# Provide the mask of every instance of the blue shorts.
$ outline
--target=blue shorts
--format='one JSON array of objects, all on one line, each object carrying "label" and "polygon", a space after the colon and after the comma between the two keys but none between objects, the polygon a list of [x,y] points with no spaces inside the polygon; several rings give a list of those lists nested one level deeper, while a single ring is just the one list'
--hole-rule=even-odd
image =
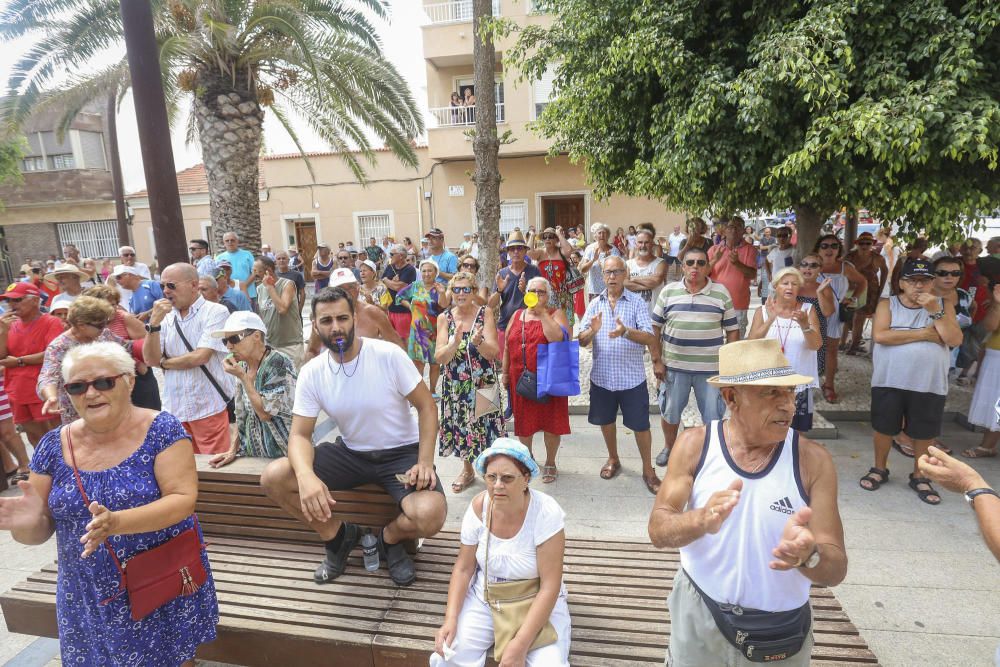
[{"label": "blue shorts", "polygon": [[649,398],[647,384],[645,380],[639,385],[628,390],[613,391],[602,388],[592,382],[590,390],[590,404],[588,422],[594,425],[602,426],[615,423],[619,411],[621,412],[624,426],[636,432],[648,431],[650,427],[649,416]]},{"label": "blue shorts", "polygon": [[661,414],[664,420],[671,424],[680,424],[683,411],[688,405],[691,390],[694,389],[696,400],[703,423],[707,424],[711,421],[722,419],[726,411],[726,405],[718,389],[707,382],[711,374],[695,373],[668,369],[667,369],[665,381],[659,386],[658,397]]}]

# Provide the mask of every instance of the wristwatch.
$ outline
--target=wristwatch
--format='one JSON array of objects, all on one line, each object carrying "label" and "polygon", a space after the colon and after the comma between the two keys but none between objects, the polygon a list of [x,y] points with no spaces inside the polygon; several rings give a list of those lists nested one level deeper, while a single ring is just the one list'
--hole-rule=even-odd
[{"label": "wristwatch", "polygon": [[17,357],[17,364],[19,367],[23,367],[25,365],[22,357]]},{"label": "wristwatch", "polygon": [[930,319],[935,321],[939,320],[943,317],[945,312],[943,308],[942,309],[935,313],[933,313],[929,315]]},{"label": "wristwatch", "polygon": [[145,326],[146,333],[155,333],[161,331],[161,325],[151,325],[147,323]]},{"label": "wristwatch", "polygon": [[992,495],[1000,498],[1000,493],[993,489],[988,487],[983,488],[980,488],[969,491],[964,494],[965,498],[969,504],[969,505],[974,507],[974,502],[975,498],[981,495]]},{"label": "wristwatch", "polygon": [[798,567],[809,569],[813,569],[818,566],[821,560],[821,555],[817,547],[814,546],[814,550],[810,556],[800,563]]}]

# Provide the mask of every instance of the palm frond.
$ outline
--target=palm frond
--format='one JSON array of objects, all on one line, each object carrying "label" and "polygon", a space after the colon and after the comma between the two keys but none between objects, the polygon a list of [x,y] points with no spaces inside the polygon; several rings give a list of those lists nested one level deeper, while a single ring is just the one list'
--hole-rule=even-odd
[{"label": "palm frond", "polygon": [[269,109],[285,130],[288,135],[292,140],[298,150],[302,155],[311,178],[314,184],[316,181],[316,177],[312,163],[302,145],[298,135],[290,121],[282,104],[275,103]]},{"label": "palm frond", "polygon": [[95,100],[104,99],[113,94],[117,97],[130,86],[129,71],[127,60],[124,59],[86,78],[76,77],[66,86],[45,95],[35,107],[33,111],[42,112],[50,111],[58,114],[59,118],[56,130],[61,136],[68,130],[73,120],[87,104]]}]

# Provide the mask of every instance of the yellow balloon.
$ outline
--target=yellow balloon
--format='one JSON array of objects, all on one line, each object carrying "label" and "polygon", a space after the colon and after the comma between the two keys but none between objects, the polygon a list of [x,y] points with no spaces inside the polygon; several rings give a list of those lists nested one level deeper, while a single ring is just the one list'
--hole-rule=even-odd
[{"label": "yellow balloon", "polygon": [[524,304],[529,308],[535,307],[538,303],[538,296],[533,292],[528,292],[524,297]]}]

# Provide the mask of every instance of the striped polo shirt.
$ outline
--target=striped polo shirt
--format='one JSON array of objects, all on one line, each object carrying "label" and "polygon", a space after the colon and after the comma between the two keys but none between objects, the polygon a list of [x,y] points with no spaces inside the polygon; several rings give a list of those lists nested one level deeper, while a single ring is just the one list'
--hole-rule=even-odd
[{"label": "striped polo shirt", "polygon": [[694,373],[716,374],[718,370],[718,350],[726,341],[726,332],[738,331],[739,325],[731,297],[725,286],[709,279],[703,289],[696,293],[689,292],[683,280],[671,283],[662,289],[653,310],[652,318],[655,325],[662,327],[663,357],[665,363],[670,369]]}]

